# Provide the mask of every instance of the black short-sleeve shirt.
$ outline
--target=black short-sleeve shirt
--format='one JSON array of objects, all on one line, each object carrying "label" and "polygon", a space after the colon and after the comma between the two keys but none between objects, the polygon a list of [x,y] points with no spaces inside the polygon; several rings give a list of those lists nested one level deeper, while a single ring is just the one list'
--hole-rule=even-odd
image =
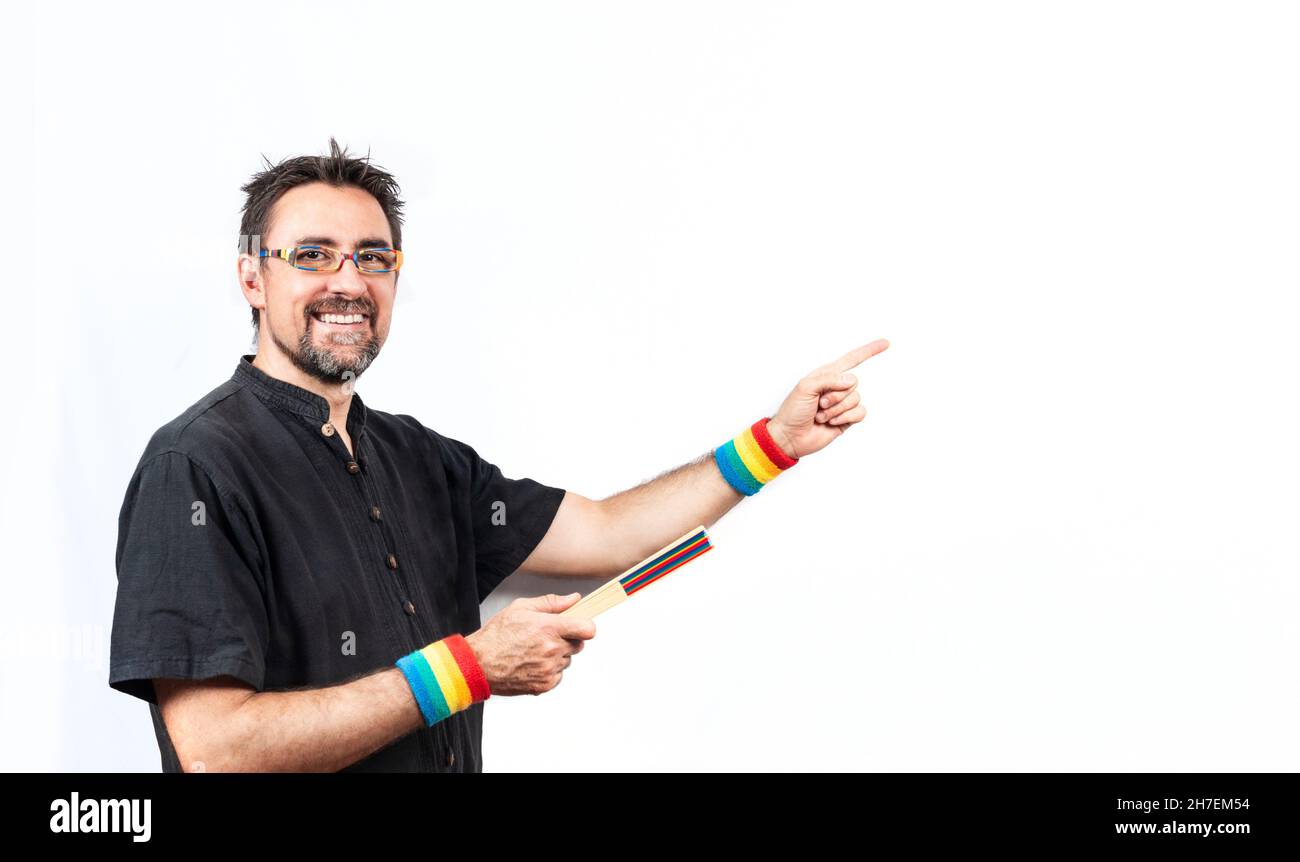
[{"label": "black short-sleeve shirt", "polygon": [[[510,479],[466,444],[439,434],[410,417],[368,409],[354,391],[347,423],[353,454],[329,423],[329,402],[315,393],[265,374],[243,355],[232,377],[153,434],[128,487],[120,514],[116,561],[118,585],[111,637],[109,685],[149,702],[164,771],[181,771],[156,702],[151,679],[234,676],[260,691],[332,686],[392,665],[402,656],[453,633],[468,634],[481,626],[479,604],[538,545],[552,522],[566,491],[527,478]],[[481,772],[482,702],[398,740],[343,771]]]}]

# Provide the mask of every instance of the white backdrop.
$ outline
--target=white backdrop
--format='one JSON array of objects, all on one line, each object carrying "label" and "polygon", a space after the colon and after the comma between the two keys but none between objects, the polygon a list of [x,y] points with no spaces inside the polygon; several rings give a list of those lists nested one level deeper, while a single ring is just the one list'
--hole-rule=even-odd
[{"label": "white backdrop", "polygon": [[[9,259],[4,481],[0,749],[4,770],[158,770],[148,708],[106,686],[117,510],[150,433],[230,375],[252,333],[233,272],[242,183],[269,158],[323,153],[330,135],[398,175],[408,201],[407,265],[389,343],[358,388],[367,402],[465,440],[506,471],[602,498],[705,452],[776,406],[803,373],[859,344],[884,336],[893,346],[859,368],[865,423],[734,509],[710,530],[717,550],[598,620],[598,634],[550,694],[489,701],[484,730],[486,770],[1295,770],[1299,768],[1296,337],[1299,179],[1297,13],[1286,4],[1194,3],[329,3],[211,5],[47,4],[22,12],[5,38],[13,101],[5,174],[8,247],[41,251]],[[515,575],[483,607],[485,618],[515,596],[593,587],[595,583]]]}]

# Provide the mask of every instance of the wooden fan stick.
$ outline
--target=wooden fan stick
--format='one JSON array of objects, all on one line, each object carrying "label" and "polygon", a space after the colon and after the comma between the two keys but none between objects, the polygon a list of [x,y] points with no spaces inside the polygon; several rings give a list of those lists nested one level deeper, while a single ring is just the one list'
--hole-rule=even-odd
[{"label": "wooden fan stick", "polygon": [[658,550],[617,577],[605,583],[560,614],[592,618],[614,606],[623,602],[634,593],[690,561],[712,549],[706,529],[701,525]]}]

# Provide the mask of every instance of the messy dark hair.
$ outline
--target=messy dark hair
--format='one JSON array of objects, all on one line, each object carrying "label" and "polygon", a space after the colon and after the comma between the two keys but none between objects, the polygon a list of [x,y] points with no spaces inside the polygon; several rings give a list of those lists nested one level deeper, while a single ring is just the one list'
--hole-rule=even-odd
[{"label": "messy dark hair", "polygon": [[[267,168],[255,174],[241,189],[247,196],[242,212],[240,228],[240,252],[257,253],[257,249],[252,247],[251,236],[263,237],[268,233],[271,209],[282,195],[294,187],[313,182],[324,182],[336,187],[356,187],[369,193],[377,200],[388,220],[395,248],[402,249],[403,202],[400,198],[400,188],[393,175],[369,161],[369,151],[364,159],[353,158],[331,137],[329,142],[330,152],[328,156],[301,156],[283,160],[274,165],[263,155]],[[252,322],[255,332],[259,324],[259,310],[252,308]],[[265,267],[270,259],[262,258],[259,265]]]}]

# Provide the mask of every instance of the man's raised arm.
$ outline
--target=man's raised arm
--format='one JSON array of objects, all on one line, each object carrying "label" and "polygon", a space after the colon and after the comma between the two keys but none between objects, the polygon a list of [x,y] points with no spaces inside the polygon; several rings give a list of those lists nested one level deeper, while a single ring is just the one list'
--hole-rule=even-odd
[{"label": "man's raised arm", "polygon": [[520,568],[543,575],[613,577],[697,525],[711,526],[729,510],[800,459],[824,448],[867,415],[857,390],[858,379],[848,370],[888,348],[890,342],[878,338],[851,351],[803,376],[772,417],[764,417],[730,441],[682,465],[606,499],[593,500],[568,491],[546,534]]}]

